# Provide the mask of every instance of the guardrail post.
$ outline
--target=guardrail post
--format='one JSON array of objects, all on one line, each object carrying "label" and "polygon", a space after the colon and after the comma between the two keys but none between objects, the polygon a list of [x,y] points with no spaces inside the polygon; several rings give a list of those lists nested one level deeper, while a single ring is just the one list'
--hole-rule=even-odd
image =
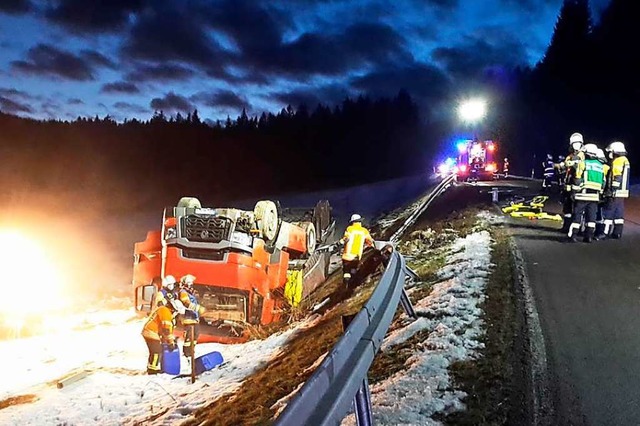
[{"label": "guardrail post", "polygon": [[[373,424],[371,409],[371,399],[367,376],[365,375],[364,379],[354,397],[353,403],[357,426],[372,426]],[[343,331],[345,332],[355,315],[344,315],[342,318]]]},{"label": "guardrail post", "polygon": [[354,398],[356,424],[359,426],[372,426],[373,422],[371,410],[371,396],[366,375],[361,385]]},{"label": "guardrail post", "polygon": [[406,314],[410,317],[414,319],[418,318],[417,317],[411,301],[408,296],[407,292],[403,287],[402,289],[400,299],[403,308]]}]

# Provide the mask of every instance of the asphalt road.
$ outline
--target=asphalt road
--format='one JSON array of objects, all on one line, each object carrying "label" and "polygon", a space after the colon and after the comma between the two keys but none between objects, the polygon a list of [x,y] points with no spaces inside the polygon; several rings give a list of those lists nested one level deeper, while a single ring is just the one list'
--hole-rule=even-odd
[{"label": "asphalt road", "polygon": [[[523,256],[536,303],[546,347],[552,397],[555,407],[554,425],[640,425],[640,200],[631,199],[627,204],[628,212],[623,239],[590,243],[565,243],[565,236],[559,233],[560,224],[555,222],[539,222],[512,218],[510,225]],[[548,210],[559,210],[559,203],[550,202]],[[531,193],[531,188],[515,191]]]}]

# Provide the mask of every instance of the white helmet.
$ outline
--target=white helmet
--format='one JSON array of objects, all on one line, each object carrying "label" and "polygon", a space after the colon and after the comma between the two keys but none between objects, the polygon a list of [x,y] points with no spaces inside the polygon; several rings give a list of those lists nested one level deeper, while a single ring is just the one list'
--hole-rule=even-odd
[{"label": "white helmet", "polygon": [[171,275],[168,275],[163,278],[162,283],[163,288],[165,288],[171,291],[175,288],[176,281],[175,277]]},{"label": "white helmet", "polygon": [[627,153],[626,149],[623,143],[618,141],[614,141],[616,142],[612,142],[607,148],[607,151],[610,151],[618,155],[626,155]]},{"label": "white helmet", "polygon": [[597,156],[598,160],[605,161],[606,161],[606,157],[603,149],[599,148],[597,150]]},{"label": "white helmet", "polygon": [[585,154],[590,156],[594,158],[597,158],[599,149],[596,144],[590,143],[585,145],[584,144],[584,148]]},{"label": "white helmet", "polygon": [[350,219],[350,223],[358,222],[362,221],[362,217],[358,214],[353,214]]},{"label": "white helmet", "polygon": [[573,133],[570,137],[570,144],[572,144],[576,142],[584,143],[584,140],[582,135],[583,134],[575,132],[577,133]]},{"label": "white helmet", "polygon": [[196,277],[190,274],[187,274],[182,277],[180,281],[181,285],[189,288],[192,287],[195,281]]}]

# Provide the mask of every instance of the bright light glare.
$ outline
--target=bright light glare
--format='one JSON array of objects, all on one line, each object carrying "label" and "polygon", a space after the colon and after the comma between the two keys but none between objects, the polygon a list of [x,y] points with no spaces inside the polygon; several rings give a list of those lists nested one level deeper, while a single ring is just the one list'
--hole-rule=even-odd
[{"label": "bright light glare", "polygon": [[2,265],[2,280],[0,280],[0,288],[4,295],[0,300],[0,314],[14,317],[12,322],[33,313],[40,313],[61,308],[64,304],[61,295],[61,278],[54,264],[38,243],[17,231],[0,229],[0,261]]},{"label": "bright light glare", "polygon": [[479,99],[471,99],[461,103],[458,107],[458,114],[461,120],[471,123],[476,122],[482,120],[486,116],[487,108],[487,104],[485,100]]},{"label": "bright light glare", "polygon": [[457,148],[460,154],[466,152],[467,146],[467,142],[465,141],[461,141],[457,143]]},{"label": "bright light glare", "polygon": [[442,175],[447,174],[450,168],[447,164],[443,163],[439,165],[438,169],[440,174]]}]

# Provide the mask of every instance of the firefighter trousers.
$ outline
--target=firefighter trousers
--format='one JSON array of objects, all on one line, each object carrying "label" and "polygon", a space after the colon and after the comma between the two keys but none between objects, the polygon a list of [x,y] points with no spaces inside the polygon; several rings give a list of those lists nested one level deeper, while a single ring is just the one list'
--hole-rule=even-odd
[{"label": "firefighter trousers", "polygon": [[[185,324],[184,340],[183,349],[183,354],[185,357],[190,358],[192,354],[195,354],[195,349],[199,335],[199,324]],[[193,341],[191,338],[191,329],[193,326]]]},{"label": "firefighter trousers", "polygon": [[356,274],[360,263],[359,259],[347,260],[343,259],[343,280],[344,284],[348,286],[352,283],[354,278]]},{"label": "firefighter trousers", "polygon": [[149,353],[147,367],[147,374],[158,374],[162,372],[161,366],[162,356],[163,350],[161,342],[157,340],[144,337],[145,341],[147,345]]},{"label": "firefighter trousers", "polygon": [[603,212],[605,224],[605,235],[610,231],[613,238],[621,238],[624,225],[624,198],[618,197],[613,197],[607,204]]},{"label": "firefighter trousers", "polygon": [[584,241],[591,242],[595,232],[598,203],[597,201],[588,201],[576,200],[574,204],[574,208],[572,216],[572,222],[567,235],[574,240],[580,229],[583,216],[586,227],[585,232]]},{"label": "firefighter trousers", "polygon": [[571,192],[565,191],[562,194],[562,204],[563,222],[562,233],[568,233],[572,221],[574,205],[574,202],[571,196]]}]

